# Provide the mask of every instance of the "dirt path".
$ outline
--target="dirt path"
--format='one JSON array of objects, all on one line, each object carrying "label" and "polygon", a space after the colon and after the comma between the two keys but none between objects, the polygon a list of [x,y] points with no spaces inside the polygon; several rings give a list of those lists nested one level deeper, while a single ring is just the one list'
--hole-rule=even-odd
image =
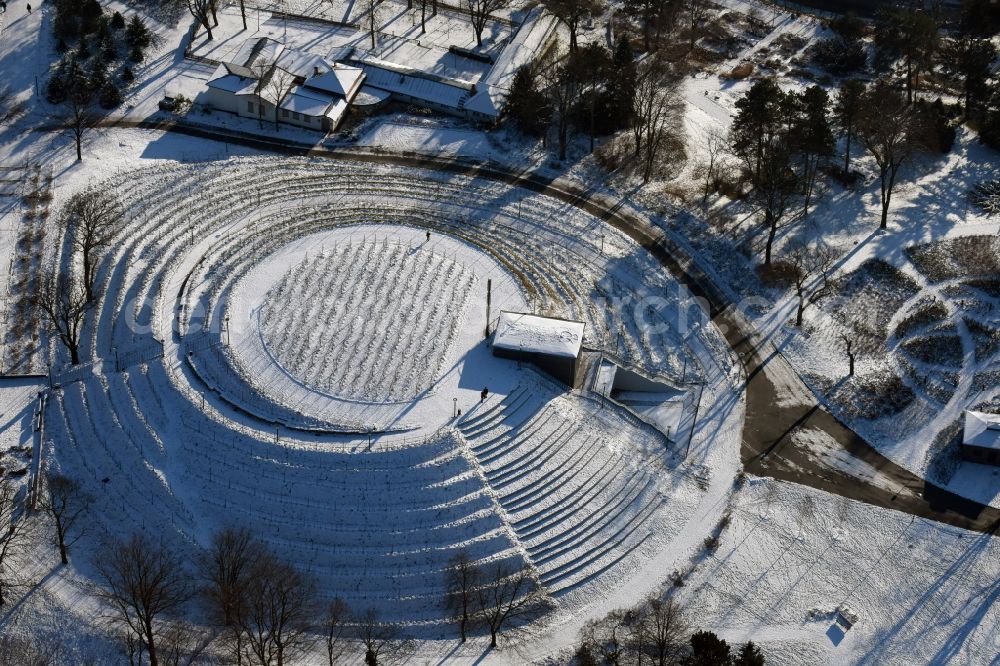
[{"label": "dirt path", "polygon": [[[315,148],[276,139],[256,137],[173,121],[112,122],[113,126],[168,131],[285,154],[419,167],[490,179],[551,196],[588,212],[632,238],[660,261],[693,295],[704,298],[710,305],[710,316],[740,359],[745,372],[746,412],[743,436],[742,457],[746,471],[813,487],[845,497],[982,532],[995,532],[1000,526],[1000,511],[941,489],[893,463],[824,409],[788,362],[766,341],[761,342],[753,324],[736,312],[724,294],[685,251],[646,218],[627,212],[623,200],[616,201],[605,195],[530,169],[518,170],[496,164],[483,164],[461,159],[353,148]],[[842,454],[872,470],[872,475],[850,474],[804,444],[794,433],[819,433]]]}]

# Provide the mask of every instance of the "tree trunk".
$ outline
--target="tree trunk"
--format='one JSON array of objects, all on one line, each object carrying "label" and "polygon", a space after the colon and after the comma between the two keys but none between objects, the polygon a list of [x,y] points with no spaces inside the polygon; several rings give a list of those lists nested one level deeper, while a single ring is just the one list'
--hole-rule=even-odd
[{"label": "tree trunk", "polygon": [[87,303],[91,303],[95,300],[93,290],[93,281],[94,277],[92,274],[93,270],[91,266],[90,254],[89,251],[83,251],[83,264],[84,286]]},{"label": "tree trunk", "polygon": [[79,365],[80,361],[78,349],[78,344],[67,344],[67,346],[71,356],[71,365]]},{"label": "tree trunk", "polygon": [[907,85],[907,99],[909,104],[913,104],[913,86],[912,63],[912,59],[908,57],[906,61]]},{"label": "tree trunk", "polygon": [[798,295],[798,302],[796,318],[796,326],[801,328],[803,321],[803,317],[805,306],[803,293],[802,293],[801,288]]},{"label": "tree trunk", "polygon": [[845,158],[844,175],[846,179],[849,173],[850,156],[851,138],[852,133],[849,124],[846,133]]},{"label": "tree trunk", "polygon": [[64,566],[68,564],[68,558],[67,549],[65,543],[65,532],[61,524],[61,521],[57,519],[56,521],[57,539],[61,562]]},{"label": "tree trunk", "polygon": [[776,235],[777,223],[772,213],[768,211],[765,216],[765,220],[768,225],[769,230],[765,250],[765,265],[770,265],[772,256],[772,247]]},{"label": "tree trunk", "polygon": [[426,24],[426,0],[422,0],[421,5],[421,34],[426,34],[425,22]]},{"label": "tree trunk", "polygon": [[158,658],[156,652],[154,635],[151,623],[152,622],[148,621],[145,624],[147,650],[150,666],[158,666]]},{"label": "tree trunk", "polygon": [[219,23],[215,6],[213,5],[211,9],[212,18],[214,27],[218,27]]},{"label": "tree trunk", "polygon": [[77,130],[75,134],[75,142],[76,148],[77,162],[82,161],[82,130]]},{"label": "tree trunk", "polygon": [[245,5],[245,0],[240,0],[240,6],[242,22],[243,26],[243,30],[247,30],[248,28],[246,16]]},{"label": "tree trunk", "polygon": [[492,648],[496,648],[498,644],[497,639],[497,632],[491,628],[491,646]]},{"label": "tree trunk", "polygon": [[887,229],[887,220],[895,174],[887,174],[883,168],[881,178],[882,208],[880,226],[881,229]]},{"label": "tree trunk", "polygon": [[206,28],[207,36],[206,42],[207,41],[213,41],[213,35],[211,27],[208,22],[207,19],[204,23],[204,27]]}]

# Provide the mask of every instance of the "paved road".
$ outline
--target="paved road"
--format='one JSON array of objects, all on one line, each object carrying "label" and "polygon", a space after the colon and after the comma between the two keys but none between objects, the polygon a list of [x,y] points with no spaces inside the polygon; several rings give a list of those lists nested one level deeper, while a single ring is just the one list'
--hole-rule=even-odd
[{"label": "paved road", "polygon": [[[886,458],[822,407],[791,366],[767,341],[761,341],[752,323],[737,312],[721,289],[699,268],[693,258],[649,220],[628,211],[626,207],[606,195],[530,169],[519,170],[495,164],[482,164],[461,159],[354,148],[313,148],[276,139],[255,137],[172,121],[115,122],[115,125],[173,132],[285,154],[364,161],[432,169],[487,178],[551,196],[581,208],[631,237],[649,252],[693,293],[709,302],[709,314],[743,364],[745,373],[746,409],[742,453],[746,471],[815,487],[838,495],[973,530],[996,533],[1000,527],[1000,510],[958,496],[918,477]],[[874,481],[847,473],[792,437],[795,431],[819,433],[832,446],[876,472]]]}]

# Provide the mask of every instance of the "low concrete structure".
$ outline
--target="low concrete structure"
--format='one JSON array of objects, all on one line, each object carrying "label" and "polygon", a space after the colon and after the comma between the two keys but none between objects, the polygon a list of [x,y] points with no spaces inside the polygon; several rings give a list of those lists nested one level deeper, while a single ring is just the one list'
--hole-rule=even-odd
[{"label": "low concrete structure", "polygon": [[963,458],[971,462],[995,465],[1000,465],[1000,415],[968,410],[965,415],[965,421],[961,449]]},{"label": "low concrete structure", "polygon": [[540,316],[534,314],[502,311],[493,337],[492,347],[494,356],[530,362],[570,387],[575,386],[577,366],[585,328],[585,322]]}]

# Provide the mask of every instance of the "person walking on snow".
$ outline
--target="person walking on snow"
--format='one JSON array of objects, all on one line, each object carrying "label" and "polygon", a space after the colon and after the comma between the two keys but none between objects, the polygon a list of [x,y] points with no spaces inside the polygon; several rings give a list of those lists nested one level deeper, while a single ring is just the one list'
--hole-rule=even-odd
[{"label": "person walking on snow", "polygon": [[30,15],[32,11],[32,9],[30,3],[28,3],[27,6],[27,11]]},{"label": "person walking on snow", "polygon": [[488,388],[489,387],[484,387],[484,388],[481,393],[481,403],[485,401],[487,398],[489,393]]}]

